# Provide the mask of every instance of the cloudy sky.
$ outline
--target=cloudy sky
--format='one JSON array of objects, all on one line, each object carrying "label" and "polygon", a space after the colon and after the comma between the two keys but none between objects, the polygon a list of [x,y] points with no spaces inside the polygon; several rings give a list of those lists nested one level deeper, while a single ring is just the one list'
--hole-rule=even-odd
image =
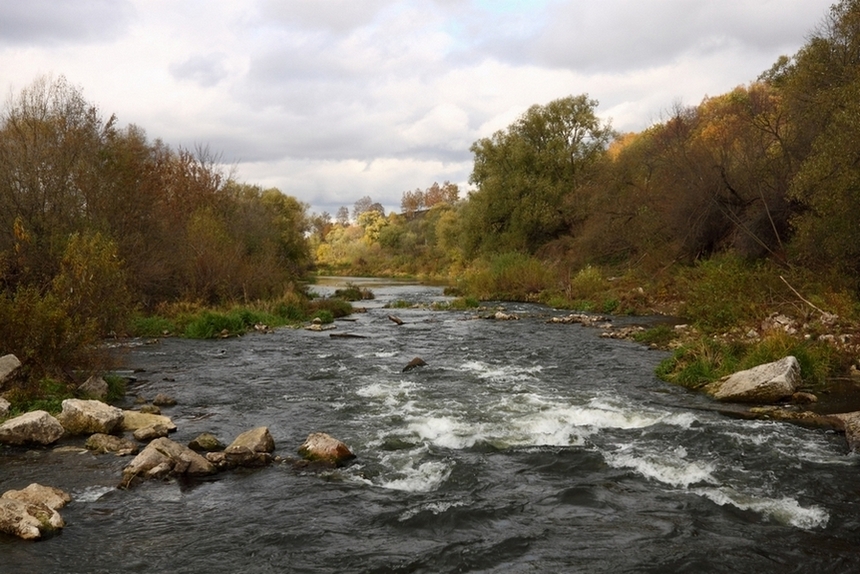
[{"label": "cloudy sky", "polygon": [[116,114],[121,125],[134,124],[175,147],[207,146],[235,169],[239,181],[277,188],[309,204],[312,211],[333,213],[367,195],[390,210],[399,210],[402,192],[448,180],[467,188],[473,142],[509,125],[531,105],[584,93],[600,101],[598,113],[620,131],[638,131],[661,118],[675,104],[693,105],[755,79],[782,54],[793,55],[828,11],[830,0],[394,0],[0,0],[0,86],[9,98],[41,76],[64,76],[107,116]]}]

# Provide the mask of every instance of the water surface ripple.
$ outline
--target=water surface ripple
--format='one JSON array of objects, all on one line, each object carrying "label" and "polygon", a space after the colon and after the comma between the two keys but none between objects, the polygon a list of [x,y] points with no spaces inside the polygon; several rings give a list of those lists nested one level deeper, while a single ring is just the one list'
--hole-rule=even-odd
[{"label": "water surface ripple", "polygon": [[[337,323],[337,332],[361,335],[365,338],[331,338],[330,333],[288,329],[219,341],[164,340],[132,349],[125,358],[130,368],[143,369],[132,392],[151,398],[160,391],[176,397],[178,405],[165,411],[180,429],[170,437],[183,443],[206,431],[228,442],[245,429],[268,425],[280,454],[292,455],[310,431],[325,431],[345,441],[359,457],[351,467],[322,474],[300,473],[285,465],[227,473],[199,482],[156,481],[125,492],[115,488],[127,459],[43,450],[0,449],[0,492],[36,481],[70,490],[75,500],[62,511],[68,525],[60,534],[34,544],[0,535],[0,573],[218,572],[857,572],[860,568],[857,462],[840,436],[777,423],[732,420],[699,408],[708,400],[655,379],[653,369],[663,355],[630,342],[598,338],[598,330],[544,322],[554,311],[530,304],[507,307],[524,318],[505,322],[474,319],[474,313],[382,308],[390,300],[432,301],[442,299],[439,289],[413,285],[379,286],[366,312]],[[403,374],[402,366],[418,355],[429,365]],[[393,312],[405,322],[399,327],[387,318]]]}]

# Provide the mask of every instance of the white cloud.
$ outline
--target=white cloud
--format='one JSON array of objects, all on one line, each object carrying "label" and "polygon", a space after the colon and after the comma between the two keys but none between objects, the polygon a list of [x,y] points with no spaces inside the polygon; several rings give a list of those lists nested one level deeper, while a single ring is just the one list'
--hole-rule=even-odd
[{"label": "white cloud", "polygon": [[116,113],[121,123],[134,123],[172,145],[207,145],[236,167],[242,181],[277,187],[311,205],[313,210],[333,212],[367,194],[390,209],[397,209],[403,191],[447,180],[465,185],[471,170],[470,144],[514,122],[529,106],[584,92],[600,101],[599,114],[621,131],[642,130],[678,101],[689,105],[752,80],[783,54],[793,54],[824,15],[831,0],[754,0],[705,3],[694,0],[607,0],[599,3],[570,0],[416,0],[264,0],[236,2],[229,0],[81,0],[74,2],[0,2],[0,67],[5,88],[16,92],[42,74],[64,75],[107,115]]}]

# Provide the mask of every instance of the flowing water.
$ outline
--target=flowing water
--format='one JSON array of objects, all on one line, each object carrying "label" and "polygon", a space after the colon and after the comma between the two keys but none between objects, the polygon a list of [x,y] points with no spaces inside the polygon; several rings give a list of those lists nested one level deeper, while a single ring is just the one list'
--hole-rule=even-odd
[{"label": "flowing water", "polygon": [[[438,288],[414,285],[373,285],[377,299],[332,331],[284,330],[217,341],[164,340],[131,348],[124,361],[138,372],[129,392],[151,398],[160,391],[176,397],[178,405],[165,410],[179,428],[170,438],[184,443],[206,431],[227,442],[248,428],[268,425],[281,455],[292,455],[310,432],[325,431],[346,442],[358,456],[350,467],[322,473],[298,471],[288,464],[224,473],[203,481],[152,481],[127,491],[115,488],[129,459],[65,449],[0,449],[0,492],[37,481],[65,489],[75,498],[62,512],[68,526],[60,533],[37,543],[0,535],[0,573],[225,572],[860,572],[859,458],[847,452],[843,436],[776,423],[730,419],[707,409],[708,399],[655,379],[653,368],[664,355],[631,342],[599,338],[599,331],[578,325],[546,324],[547,317],[565,314],[535,305],[507,306],[521,321],[476,320],[474,312],[382,308],[388,300],[427,302],[445,299]],[[402,366],[419,356],[429,365],[404,373]],[[364,338],[333,338],[331,332],[355,334]],[[387,315],[396,313],[405,323],[397,327]],[[67,439],[61,446],[79,446],[83,439]]]}]

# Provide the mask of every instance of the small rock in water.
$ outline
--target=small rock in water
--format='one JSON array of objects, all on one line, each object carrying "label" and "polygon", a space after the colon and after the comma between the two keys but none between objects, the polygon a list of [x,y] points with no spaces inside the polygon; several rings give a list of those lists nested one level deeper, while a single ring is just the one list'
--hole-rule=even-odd
[{"label": "small rock in water", "polygon": [[325,433],[311,433],[298,450],[299,454],[307,460],[325,462],[333,465],[338,466],[356,457],[344,443]]},{"label": "small rock in water", "polygon": [[407,372],[419,367],[428,365],[424,360],[419,357],[416,357],[409,362],[402,370],[402,372]]},{"label": "small rock in water", "polygon": [[153,400],[153,405],[158,406],[175,406],[178,402],[172,397],[163,393],[158,393]]}]

